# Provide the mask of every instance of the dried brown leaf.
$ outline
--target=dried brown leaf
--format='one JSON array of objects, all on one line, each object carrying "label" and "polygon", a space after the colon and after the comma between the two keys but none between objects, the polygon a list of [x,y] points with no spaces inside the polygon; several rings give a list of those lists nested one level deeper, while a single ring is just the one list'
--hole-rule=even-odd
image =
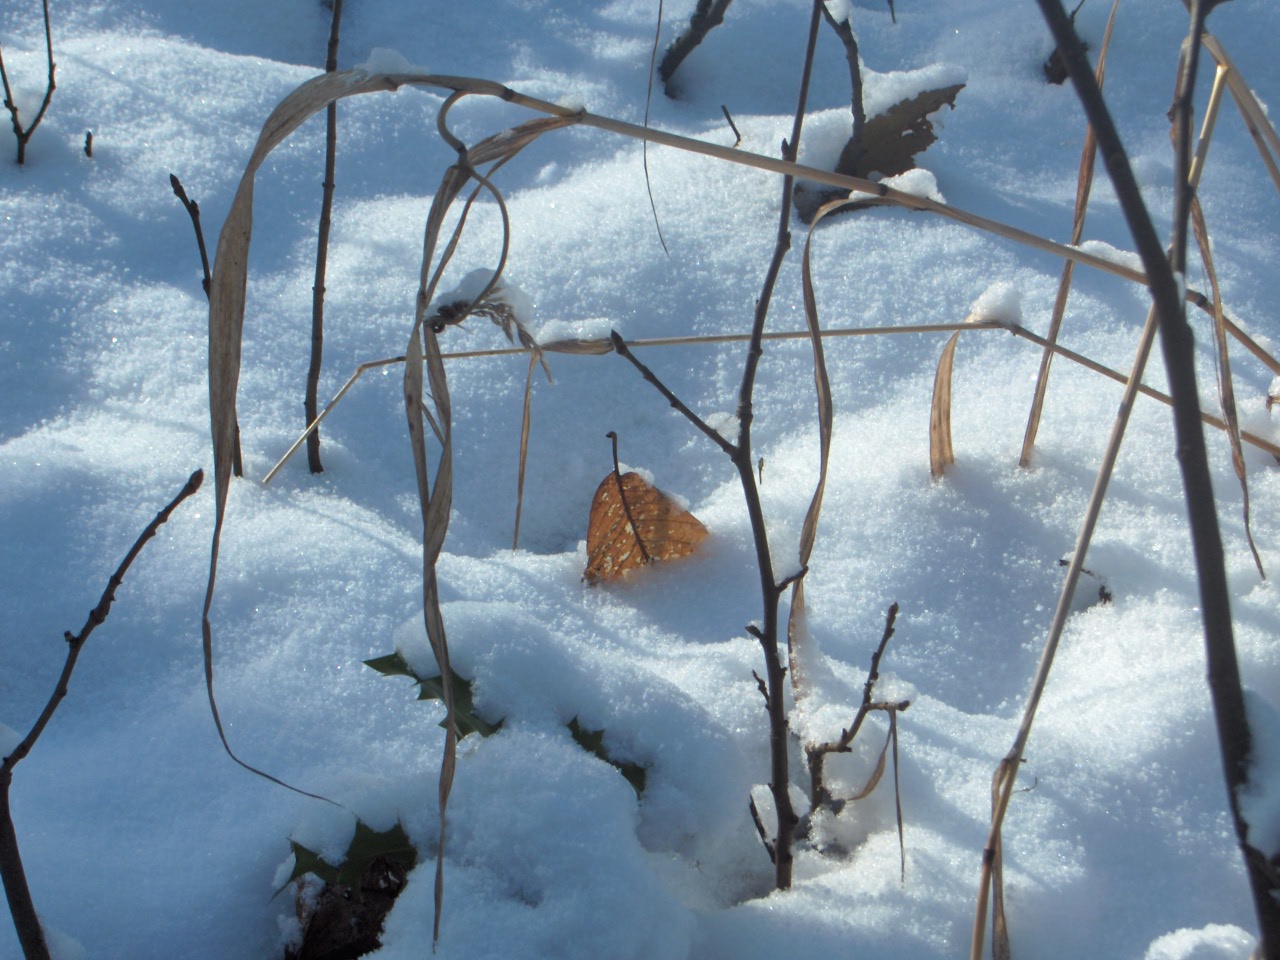
[{"label": "dried brown leaf", "polygon": [[597,487],[590,510],[587,539],[588,562],[583,577],[590,584],[618,579],[628,571],[654,561],[666,561],[690,555],[708,534],[706,526],[634,471],[620,475],[612,471]]},{"label": "dried brown leaf", "polygon": [[861,142],[849,141],[835,167],[838,172],[857,177],[866,177],[876,173],[886,177],[899,175],[915,168],[915,158],[937,140],[930,116],[945,106],[955,107],[955,98],[965,85],[956,84],[925,92],[899,102],[883,113],[867,120]]}]

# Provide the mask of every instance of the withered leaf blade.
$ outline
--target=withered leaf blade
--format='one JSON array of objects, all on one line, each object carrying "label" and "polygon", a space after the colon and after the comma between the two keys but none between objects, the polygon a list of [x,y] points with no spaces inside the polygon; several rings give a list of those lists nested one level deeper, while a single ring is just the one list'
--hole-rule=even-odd
[{"label": "withered leaf blade", "polygon": [[948,341],[939,360],[935,378],[930,418],[930,471],[934,479],[940,478],[948,466],[955,463],[951,431],[951,391],[952,373],[956,348],[960,333],[956,332]]},{"label": "withered leaf blade", "polygon": [[935,142],[937,138],[930,117],[945,105],[954,108],[956,97],[965,84],[956,84],[933,90],[928,90],[900,102],[881,114],[867,120],[861,142],[850,141],[846,146],[835,169],[839,172],[861,177],[877,172],[883,176],[896,176],[914,168],[916,156]]},{"label": "withered leaf blade", "polygon": [[587,539],[588,562],[583,577],[589,584],[617,580],[627,572],[653,561],[673,560],[691,554],[708,534],[706,527],[690,513],[634,472],[624,474],[610,473],[599,485],[593,498],[589,516]]}]

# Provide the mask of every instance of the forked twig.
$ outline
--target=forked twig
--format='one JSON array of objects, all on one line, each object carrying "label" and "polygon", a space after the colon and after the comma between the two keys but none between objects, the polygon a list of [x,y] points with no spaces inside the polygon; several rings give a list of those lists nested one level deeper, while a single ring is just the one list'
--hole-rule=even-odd
[{"label": "forked twig", "polygon": [[830,792],[825,783],[824,768],[826,757],[833,753],[848,753],[868,714],[875,710],[894,711],[907,708],[910,702],[890,703],[876,703],[873,699],[874,688],[879,678],[879,665],[889,641],[894,634],[899,605],[894,601],[887,610],[882,636],[872,656],[869,670],[864,686],[862,701],[851,723],[836,740],[806,745],[806,754],[810,776],[810,814],[823,807],[835,809],[843,805]]},{"label": "forked twig", "polygon": [[53,57],[49,9],[48,0],[42,0],[42,6],[47,65],[47,80],[46,89],[40,106],[30,125],[24,126],[20,119],[19,109],[13,95],[3,57],[3,53],[0,49],[0,83],[2,83],[4,95],[4,105],[10,114],[11,124],[17,140],[17,163],[21,165],[25,164],[27,144],[42,120],[50,104],[52,96],[56,88],[56,64]]}]

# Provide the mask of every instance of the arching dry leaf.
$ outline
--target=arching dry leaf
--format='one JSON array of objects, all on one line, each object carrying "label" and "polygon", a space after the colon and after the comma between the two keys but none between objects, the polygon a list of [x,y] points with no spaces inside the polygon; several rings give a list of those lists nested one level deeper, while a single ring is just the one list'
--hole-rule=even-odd
[{"label": "arching dry leaf", "polygon": [[627,571],[654,561],[665,561],[690,555],[709,532],[700,521],[634,472],[623,474],[612,472],[601,482],[594,495],[589,516],[587,539],[588,562],[583,577],[590,584],[618,579]]},{"label": "arching dry leaf", "polygon": [[941,478],[947,466],[955,463],[951,434],[950,410],[951,404],[951,383],[955,352],[959,336],[958,331],[948,341],[944,348],[936,371],[930,421],[930,470],[934,479]]}]

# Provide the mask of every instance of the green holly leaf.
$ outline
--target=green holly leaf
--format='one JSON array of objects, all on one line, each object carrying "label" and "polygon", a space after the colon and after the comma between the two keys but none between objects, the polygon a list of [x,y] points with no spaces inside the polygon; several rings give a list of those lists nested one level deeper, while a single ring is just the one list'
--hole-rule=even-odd
[{"label": "green holly leaf", "polygon": [[417,864],[417,852],[399,821],[387,831],[375,831],[362,821],[357,821],[356,829],[342,865],[336,872],[337,883],[355,889],[359,889],[360,879],[375,859],[384,857],[400,864],[408,872]]},{"label": "green holly leaf", "polygon": [[341,885],[359,893],[360,880],[373,862],[381,856],[392,860],[404,867],[406,874],[417,864],[417,851],[399,821],[387,831],[375,831],[361,820],[357,820],[356,830],[341,863],[335,867],[314,851],[291,839],[290,846],[296,863],[287,881],[273,896],[277,895],[295,881],[309,873],[314,874],[327,885]]},{"label": "green holly leaf", "polygon": [[403,676],[418,679],[412,670],[399,652],[394,653],[380,657],[363,661],[368,666],[380,673],[389,676]]},{"label": "green holly leaf", "polygon": [[320,855],[299,843],[291,838],[290,845],[295,861],[294,868],[286,882],[273,896],[277,895],[290,884],[309,873],[313,873],[328,884],[338,879],[338,869],[327,862]]},{"label": "green holly leaf", "polygon": [[[460,740],[474,732],[488,738],[502,728],[503,719],[493,724],[479,716],[475,710],[472,693],[472,682],[454,673],[452,688],[457,735]],[[419,687],[418,700],[444,700],[444,683],[441,675],[424,678],[415,673],[398,652],[363,662],[385,676],[407,676],[416,681]],[[445,728],[445,720],[438,725]]]},{"label": "green holly leaf", "polygon": [[590,730],[582,727],[576,715],[567,725],[575,742],[589,753],[616,768],[634,789],[639,797],[644,791],[647,777],[645,768],[633,762],[614,760],[603,745],[605,730]]}]

